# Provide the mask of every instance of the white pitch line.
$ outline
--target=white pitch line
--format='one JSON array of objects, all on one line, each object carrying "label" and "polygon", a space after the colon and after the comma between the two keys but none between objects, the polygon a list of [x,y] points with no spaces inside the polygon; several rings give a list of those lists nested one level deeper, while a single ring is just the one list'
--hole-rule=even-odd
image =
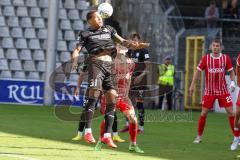
[{"label": "white pitch line", "polygon": [[9,153],[0,153],[0,156],[10,157],[17,158],[25,160],[40,160],[38,159],[32,158],[24,156],[18,155],[19,154]]}]

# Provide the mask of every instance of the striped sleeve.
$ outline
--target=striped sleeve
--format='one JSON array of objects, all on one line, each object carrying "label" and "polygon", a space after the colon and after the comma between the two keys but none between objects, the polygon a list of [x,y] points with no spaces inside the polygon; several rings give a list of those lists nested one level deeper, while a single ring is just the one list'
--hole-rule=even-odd
[{"label": "striped sleeve", "polygon": [[231,60],[229,56],[227,54],[226,56],[226,70],[229,71],[233,70],[233,68]]},{"label": "striped sleeve", "polygon": [[206,67],[206,56],[202,57],[202,58],[197,67],[197,70],[201,71],[205,69]]}]

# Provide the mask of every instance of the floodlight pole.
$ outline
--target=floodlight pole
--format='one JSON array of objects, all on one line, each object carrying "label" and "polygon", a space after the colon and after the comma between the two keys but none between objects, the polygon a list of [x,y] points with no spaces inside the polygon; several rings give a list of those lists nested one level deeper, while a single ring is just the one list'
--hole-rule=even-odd
[{"label": "floodlight pole", "polygon": [[53,105],[54,103],[54,88],[51,88],[51,86],[55,86],[54,84],[50,85],[50,81],[49,79],[55,68],[56,62],[56,51],[57,41],[58,23],[58,16],[59,4],[59,0],[49,0],[49,5],[48,24],[48,36],[47,43],[46,62],[45,78],[44,89],[44,105]]}]

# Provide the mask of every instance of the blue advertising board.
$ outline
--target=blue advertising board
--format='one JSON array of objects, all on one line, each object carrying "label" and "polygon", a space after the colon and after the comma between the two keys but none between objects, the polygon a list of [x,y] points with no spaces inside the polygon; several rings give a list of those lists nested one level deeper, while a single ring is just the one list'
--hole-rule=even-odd
[{"label": "blue advertising board", "polygon": [[[39,104],[39,105],[43,104],[44,86],[44,82],[42,81],[32,81],[12,80],[0,80],[0,103],[4,103],[25,104]],[[63,101],[68,100],[72,101],[72,105],[77,106],[82,106],[83,102],[83,97],[86,90],[87,84],[83,83],[80,90],[79,96],[73,96],[73,91],[76,86],[70,83],[56,83],[54,96],[54,100],[55,104],[59,104]]]}]

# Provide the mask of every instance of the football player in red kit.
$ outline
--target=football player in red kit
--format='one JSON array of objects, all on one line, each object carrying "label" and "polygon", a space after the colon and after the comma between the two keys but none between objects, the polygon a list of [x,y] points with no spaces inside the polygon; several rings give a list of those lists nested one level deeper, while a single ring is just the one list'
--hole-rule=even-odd
[{"label": "football player in red kit", "polygon": [[[221,53],[222,49],[221,43],[219,39],[214,39],[211,44],[212,53],[203,56],[198,66],[193,78],[191,85],[189,89],[189,94],[191,95],[193,94],[197,79],[200,75],[201,71],[205,70],[205,88],[204,95],[202,101],[202,109],[200,117],[198,123],[198,133],[194,143],[198,144],[202,141],[202,137],[206,121],[208,111],[213,108],[214,101],[218,98],[219,106],[224,107],[227,113],[229,121],[234,137],[233,145],[238,139],[238,132],[234,130],[234,115],[232,106],[233,106],[231,97],[228,90],[227,84],[225,79],[226,71],[230,72],[230,76],[231,82],[229,89],[233,92],[235,89],[235,81],[234,83],[235,76],[230,57],[227,55]],[[234,147],[231,146],[231,150],[234,150]]]},{"label": "football player in red kit", "polygon": [[[116,107],[128,118],[130,124],[129,127],[130,142],[129,149],[131,151],[139,153],[144,153],[144,151],[139,148],[136,143],[137,137],[137,125],[138,127],[137,119],[135,115],[135,113],[134,108],[130,99],[128,95],[129,95],[129,91],[131,82],[131,77],[133,73],[135,66],[135,65],[132,59],[127,57],[126,55],[127,49],[123,48],[122,46],[118,46],[117,49],[118,49],[117,56],[114,61],[115,66],[114,67],[114,71],[116,75],[116,79],[117,85],[116,87],[118,91],[118,96],[117,103]],[[104,114],[105,112],[105,108],[106,104],[105,101],[105,97],[103,96],[101,100],[101,110]],[[103,121],[100,128],[100,135],[101,139],[104,133],[104,124],[105,122]],[[101,150],[102,145],[101,141],[98,141],[97,146],[96,144],[95,150]]]},{"label": "football player in red kit", "polygon": [[[240,91],[239,91],[237,100],[236,105],[236,114],[234,124],[234,128],[236,131],[240,131],[239,127],[240,111]],[[236,71],[237,80],[237,84],[240,88],[240,55],[239,53],[237,60]],[[236,150],[238,146],[237,143],[236,141],[236,143],[233,147],[235,146],[235,148],[232,148]],[[240,137],[238,137],[238,144],[240,141]]]}]

